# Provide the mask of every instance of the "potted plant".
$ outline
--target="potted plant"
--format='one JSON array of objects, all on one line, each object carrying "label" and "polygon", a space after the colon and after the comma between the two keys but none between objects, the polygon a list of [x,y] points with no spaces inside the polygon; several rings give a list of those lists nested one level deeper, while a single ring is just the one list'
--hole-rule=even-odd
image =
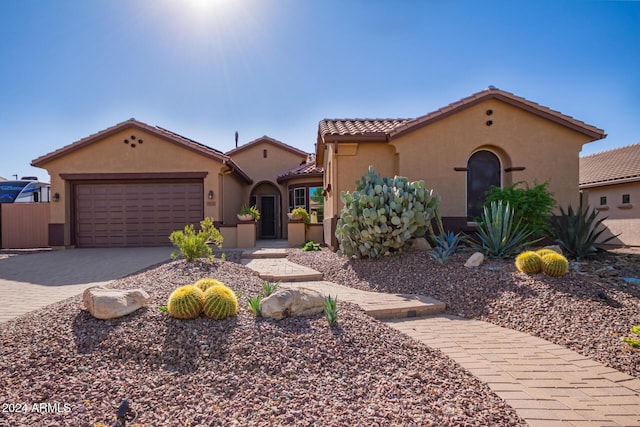
[{"label": "potted plant", "polygon": [[300,220],[304,221],[305,225],[305,228],[309,228],[310,220],[309,214],[308,213],[304,208],[300,207],[298,207],[293,210],[289,215],[289,219],[294,221],[298,221]]},{"label": "potted plant", "polygon": [[259,211],[255,205],[250,207],[244,204],[237,215],[239,221],[257,221],[260,219],[260,215]]}]

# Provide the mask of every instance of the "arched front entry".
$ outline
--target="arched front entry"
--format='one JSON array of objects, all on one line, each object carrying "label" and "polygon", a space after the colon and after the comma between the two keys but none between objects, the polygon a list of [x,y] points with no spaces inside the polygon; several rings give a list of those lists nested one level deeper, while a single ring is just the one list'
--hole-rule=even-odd
[{"label": "arched front entry", "polygon": [[500,187],[502,182],[501,167],[501,163],[499,157],[491,151],[485,150],[480,150],[473,153],[470,157],[467,164],[467,220],[472,222],[476,218],[481,216],[483,211],[483,207],[486,200],[486,194],[491,186],[495,186]]},{"label": "arched front entry", "polygon": [[275,185],[270,182],[264,181],[255,186],[251,193],[251,205],[256,205],[260,213],[261,217],[257,224],[257,239],[276,239],[282,237],[281,228],[281,192]]}]

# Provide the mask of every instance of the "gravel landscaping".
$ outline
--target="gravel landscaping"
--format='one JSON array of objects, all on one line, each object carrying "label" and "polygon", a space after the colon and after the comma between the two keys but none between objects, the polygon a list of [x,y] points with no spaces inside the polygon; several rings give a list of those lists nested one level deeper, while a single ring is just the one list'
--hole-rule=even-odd
[{"label": "gravel landscaping", "polygon": [[[254,273],[234,262],[238,254],[228,253],[228,262],[195,263],[171,262],[112,283],[112,287],[127,289],[141,287],[153,296],[148,307],[121,319],[103,321],[94,319],[82,308],[80,295],[0,325],[0,426],[110,426],[115,421],[115,413],[123,398],[131,402],[127,426],[274,426],[278,425],[429,426],[487,426],[526,425],[506,403],[450,359],[367,316],[355,306],[339,301],[338,327],[330,328],[322,315],[278,321],[258,319],[249,312],[243,298],[258,294],[262,283]],[[485,267],[472,273],[460,268],[459,258],[446,267],[433,267],[423,254],[387,259],[380,263],[348,262],[325,250],[319,253],[292,252],[291,257],[303,263],[320,267],[331,281],[363,288],[427,292],[452,304],[452,310],[474,317],[500,312],[496,292],[509,296],[504,304],[516,305],[531,292],[541,293],[545,281],[518,276],[506,267],[500,272],[489,272]],[[156,307],[165,304],[171,290],[204,277],[214,277],[243,293],[239,315],[221,322],[203,318],[187,321],[173,319]],[[639,300],[628,291],[607,291],[609,297],[624,307]],[[555,281],[546,288],[554,288],[577,281],[568,279]],[[503,319],[516,325],[528,319],[519,315]],[[480,292],[479,277],[488,288],[487,296]],[[459,301],[451,301],[446,297],[458,296]],[[459,291],[447,290],[449,283]]]},{"label": "gravel landscaping", "polygon": [[620,342],[622,337],[633,337],[628,333],[632,325],[640,325],[640,285],[626,284],[624,277],[640,278],[640,252],[610,252],[599,255],[596,259],[572,264],[571,272],[559,279],[542,274],[527,275],[516,270],[513,261],[487,260],[478,268],[465,268],[463,264],[472,252],[468,249],[453,255],[447,265],[437,265],[426,252],[406,253],[399,257],[392,256],[377,260],[343,258],[326,249],[319,252],[303,252],[298,249],[291,249],[288,256],[291,261],[322,271],[326,280],[355,288],[382,292],[423,294],[445,302],[449,313],[469,318],[482,320],[537,336],[566,347],[599,362],[640,378],[640,351]]}]

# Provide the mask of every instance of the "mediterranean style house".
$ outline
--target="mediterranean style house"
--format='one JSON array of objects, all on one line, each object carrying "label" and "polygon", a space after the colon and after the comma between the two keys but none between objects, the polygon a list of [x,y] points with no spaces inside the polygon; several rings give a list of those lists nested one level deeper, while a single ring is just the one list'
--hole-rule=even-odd
[{"label": "mediterranean style house", "polygon": [[236,215],[243,205],[256,205],[262,214],[256,232],[258,238],[287,238],[287,213],[296,206],[315,212],[311,220],[322,221],[322,205],[313,200],[314,189],[322,190],[322,170],[315,167],[312,155],[266,136],[262,137],[224,153],[163,128],[150,126],[133,118],[33,160],[32,165],[46,169],[51,177],[51,208],[49,228],[49,245],[86,247],[149,246],[169,244],[168,237],[172,231],[181,229],[187,224],[197,224],[205,217],[213,217],[218,227],[234,227],[238,222]]},{"label": "mediterranean style house", "polygon": [[439,208],[446,229],[461,230],[473,225],[473,218],[480,216],[486,192],[491,186],[507,186],[522,181],[532,184],[549,181],[549,189],[559,205],[577,204],[579,199],[579,155],[583,144],[604,138],[604,131],[568,116],[494,87],[489,88],[423,116],[412,119],[324,119],[319,124],[316,148],[317,165],[324,168],[324,224],[325,242],[335,248],[335,227],[343,206],[339,196],[342,191],[354,189],[356,180],[362,176],[370,164],[383,176],[403,175],[412,180],[424,180],[427,188],[432,189],[442,197]]},{"label": "mediterranean style house", "polygon": [[212,217],[225,237],[225,246],[232,247],[237,243],[231,229],[243,226],[235,216],[243,205],[256,205],[262,214],[255,231],[257,239],[288,238],[287,214],[299,206],[310,213],[312,238],[335,248],[335,227],[342,208],[340,191],[351,191],[370,164],[384,176],[404,175],[411,180],[421,180],[443,198],[439,208],[446,228],[453,230],[466,229],[480,213],[486,191],[491,185],[506,186],[521,181],[532,183],[550,181],[549,188],[560,205],[576,204],[579,199],[579,155],[582,144],[605,137],[604,131],[560,113],[504,91],[491,87],[426,115],[412,119],[329,119],[320,121],[315,153],[308,153],[266,136],[254,140],[225,153],[165,129],[130,119],[33,160],[32,165],[46,169],[51,177],[51,201],[48,232],[50,246],[106,247],[111,246],[144,246],[168,244],[168,234],[189,224],[196,224],[205,217]]},{"label": "mediterranean style house", "polygon": [[580,158],[580,188],[582,192],[583,198],[590,207],[600,212],[598,218],[606,217],[603,223],[606,229],[602,236],[604,238],[615,235],[619,235],[608,243],[613,244],[631,246],[640,246],[640,143],[594,154]]}]

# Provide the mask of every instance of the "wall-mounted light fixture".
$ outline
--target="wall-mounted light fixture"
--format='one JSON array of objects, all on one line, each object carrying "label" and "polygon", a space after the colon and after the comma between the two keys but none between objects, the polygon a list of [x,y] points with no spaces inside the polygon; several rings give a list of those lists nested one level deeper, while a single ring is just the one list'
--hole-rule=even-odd
[{"label": "wall-mounted light fixture", "polygon": [[59,202],[60,200],[60,194],[56,192],[57,193],[54,193],[53,197],[53,201],[55,202]]},{"label": "wall-mounted light fixture", "polygon": [[214,198],[214,194],[213,190],[209,190],[208,195],[208,199],[211,200]]}]

